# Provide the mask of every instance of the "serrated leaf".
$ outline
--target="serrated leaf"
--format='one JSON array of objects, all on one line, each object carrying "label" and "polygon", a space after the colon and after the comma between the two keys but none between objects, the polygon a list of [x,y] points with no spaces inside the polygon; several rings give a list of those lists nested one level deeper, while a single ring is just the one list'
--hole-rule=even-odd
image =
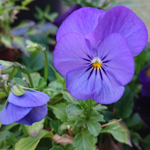
[{"label": "serrated leaf", "polygon": [[62,91],[63,97],[67,102],[75,104],[79,104],[78,100],[77,100],[71,96],[69,92],[67,91]]},{"label": "serrated leaf", "polygon": [[106,110],[107,108],[107,106],[104,106],[100,104],[99,104],[95,106],[94,105],[93,110],[97,111],[101,111],[99,112]]},{"label": "serrated leaf", "polygon": [[112,124],[105,127],[105,128],[100,131],[100,133],[107,133],[112,134],[113,137],[118,141],[129,145],[130,146],[132,145],[130,139],[130,135],[128,129],[123,125],[125,124],[118,122],[116,122]]},{"label": "serrated leaf", "polygon": [[66,130],[68,125],[72,127],[73,125],[74,127],[74,122],[70,122],[72,121],[68,122],[70,121],[66,122],[65,121],[62,125],[61,123],[60,129],[62,130]]},{"label": "serrated leaf", "polygon": [[76,148],[73,150],[95,150],[96,149],[95,145],[95,141],[96,142],[94,137],[88,130],[84,130],[80,132],[81,133],[76,134],[75,138],[73,142],[73,146]]},{"label": "serrated leaf", "polygon": [[83,112],[83,110],[80,105],[70,104],[69,104],[66,110],[66,113],[70,116],[77,116],[82,114]]},{"label": "serrated leaf", "polygon": [[67,119],[66,109],[67,105],[63,103],[61,103],[54,105],[50,106],[53,110],[53,112],[57,118],[61,120],[63,122],[65,122]]},{"label": "serrated leaf", "polygon": [[49,132],[49,133],[45,130],[41,130],[40,134],[37,136],[33,138],[34,137],[29,137],[20,139],[15,145],[15,146],[14,150],[35,150],[35,148],[36,148],[38,144],[41,139],[47,137],[52,138],[53,135]]},{"label": "serrated leaf", "polygon": [[39,122],[33,123],[31,126],[25,125],[26,130],[29,136],[34,137],[36,137],[40,132],[43,128],[44,119]]},{"label": "serrated leaf", "polygon": [[87,124],[88,129],[92,135],[93,133],[94,136],[98,136],[100,132],[101,128],[101,127],[100,123],[95,120],[89,120]]},{"label": "serrated leaf", "polygon": [[94,120],[102,122],[105,122],[104,117],[102,114],[97,114],[93,116],[91,116],[90,120]]}]

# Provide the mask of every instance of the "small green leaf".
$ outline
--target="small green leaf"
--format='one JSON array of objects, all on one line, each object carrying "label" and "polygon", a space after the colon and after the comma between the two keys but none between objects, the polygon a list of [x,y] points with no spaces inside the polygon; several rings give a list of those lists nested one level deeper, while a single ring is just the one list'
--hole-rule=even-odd
[{"label": "small green leaf", "polygon": [[53,110],[53,112],[57,118],[61,120],[63,122],[65,122],[67,119],[66,109],[67,105],[63,103],[61,103],[54,105],[50,106]]},{"label": "small green leaf", "polygon": [[25,94],[26,93],[20,86],[16,84],[17,85],[13,85],[11,88],[11,91],[17,96],[21,96]]},{"label": "small green leaf", "polygon": [[104,117],[102,114],[97,114],[93,116],[91,116],[90,120],[94,120],[102,122],[105,122]]},{"label": "small green leaf", "polygon": [[128,130],[123,123],[117,122],[116,122],[112,124],[107,126],[103,129],[101,129],[100,133],[107,133],[112,134],[113,137],[118,141],[129,145],[130,146],[132,145],[130,139],[130,135]]},{"label": "small green leaf", "polygon": [[100,123],[95,120],[89,120],[87,124],[88,129],[92,135],[93,133],[94,136],[98,136],[100,132],[101,128],[101,127]]},{"label": "small green leaf", "polygon": [[83,112],[83,110],[80,105],[70,104],[69,104],[66,110],[66,113],[71,116],[77,116],[82,114]]},{"label": "small green leaf", "polygon": [[54,71],[57,81],[63,85],[65,87],[66,86],[65,79],[65,78],[60,75],[50,63],[49,65],[52,69]]},{"label": "small green leaf", "polygon": [[94,137],[88,130],[84,130],[80,132],[81,133],[76,134],[75,138],[73,142],[73,146],[76,148],[73,150],[95,150],[96,149],[95,145],[95,141],[96,142]]},{"label": "small green leaf", "polygon": [[26,130],[29,136],[34,137],[36,137],[40,132],[43,128],[44,119],[39,122],[33,123],[31,126],[25,125]]},{"label": "small green leaf", "polygon": [[15,146],[14,150],[35,150],[35,148],[36,148],[38,144],[41,139],[46,137],[51,138],[52,138],[53,135],[49,132],[49,133],[45,130],[41,130],[40,134],[37,136],[33,138],[34,137],[28,137],[20,139],[15,145]]},{"label": "small green leaf", "polygon": [[63,97],[67,102],[75,104],[79,104],[78,100],[77,100],[71,96],[69,92],[67,91],[62,91]]},{"label": "small green leaf", "polygon": [[102,112],[103,111],[107,109],[107,106],[104,106],[100,104],[99,104],[95,106],[94,105],[93,110]]}]

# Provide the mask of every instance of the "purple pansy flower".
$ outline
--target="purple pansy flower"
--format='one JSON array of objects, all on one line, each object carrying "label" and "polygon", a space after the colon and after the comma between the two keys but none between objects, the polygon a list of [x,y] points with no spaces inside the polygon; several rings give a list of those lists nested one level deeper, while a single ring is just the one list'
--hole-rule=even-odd
[{"label": "purple pansy flower", "polygon": [[[131,10],[122,6],[118,6],[113,8],[108,12],[101,10],[93,8],[86,7],[78,10],[72,13],[62,24],[59,29],[57,33],[57,44],[54,51],[54,55],[53,59],[55,68],[66,78],[66,83],[67,89],[74,98],[81,100],[86,100],[92,98],[99,103],[104,104],[109,104],[115,102],[120,99],[124,91],[124,85],[128,83],[131,79],[134,73],[134,66],[133,55],[138,54],[142,50],[145,45],[147,41],[147,30],[143,22]],[[102,27],[105,31],[101,31]],[[133,41],[134,38],[138,41]],[[140,37],[138,40],[139,35],[140,33]],[[131,41],[134,43],[133,45]]]},{"label": "purple pansy flower", "polygon": [[139,79],[142,85],[142,89],[141,92],[142,96],[150,96],[150,66],[147,66],[147,67],[141,70],[139,74]]},{"label": "purple pansy flower", "polygon": [[62,24],[59,29],[57,33],[57,38],[56,36],[57,42],[58,42],[61,37],[67,33],[72,32],[81,34],[85,36],[85,38],[90,40],[94,46],[104,38],[110,34],[113,33],[118,33],[122,35],[126,38],[128,45],[131,51],[133,56],[137,55],[142,51],[145,46],[147,42],[148,36],[148,32],[146,27],[142,20],[131,10],[128,8],[124,6],[117,6],[115,7],[114,7],[108,11],[100,10],[95,8],[85,7],[78,10],[72,13]]},{"label": "purple pansy flower", "polygon": [[31,125],[35,122],[37,122],[41,120],[46,116],[47,112],[47,108],[46,104],[49,100],[49,97],[45,94],[41,92],[33,90],[23,90],[26,92],[25,94],[21,96],[16,96],[12,91],[10,94],[8,98],[8,102],[0,114],[0,121],[5,125],[10,124],[14,122],[20,123],[22,124]]}]

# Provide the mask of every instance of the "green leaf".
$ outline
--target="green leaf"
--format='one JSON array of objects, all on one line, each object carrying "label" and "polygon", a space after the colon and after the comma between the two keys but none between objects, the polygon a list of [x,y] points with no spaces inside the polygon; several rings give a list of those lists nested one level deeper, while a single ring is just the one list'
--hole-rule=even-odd
[{"label": "green leaf", "polygon": [[100,133],[107,133],[112,134],[113,137],[118,141],[129,145],[130,146],[132,145],[130,141],[130,135],[128,130],[123,123],[122,121],[122,123],[118,122],[116,122],[112,124],[107,126],[103,129],[101,129]]},{"label": "green leaf", "polygon": [[115,113],[118,117],[123,119],[128,118],[129,118],[133,110],[133,106],[134,98],[133,92],[131,90],[127,85],[124,93],[122,97],[119,101],[115,103]]},{"label": "green leaf", "polygon": [[73,150],[95,150],[96,149],[95,145],[95,141],[96,142],[94,137],[88,130],[84,130],[80,132],[81,133],[76,134],[75,138],[73,142],[73,146],[76,148]]},{"label": "green leaf", "polygon": [[34,137],[36,137],[40,132],[43,128],[44,119],[39,122],[33,123],[31,126],[25,125],[26,130],[29,136]]},{"label": "green leaf", "polygon": [[142,124],[142,121],[139,115],[139,114],[136,113],[134,114],[129,118],[127,119],[126,123],[128,127],[133,127],[139,125],[141,122]]},{"label": "green leaf", "polygon": [[39,77],[39,76],[35,78],[34,81],[34,87],[35,87],[39,90],[43,89],[46,85],[46,83],[43,77]]},{"label": "green leaf", "polygon": [[48,65],[51,67],[55,74],[57,81],[63,85],[65,87],[66,86],[65,79],[65,78],[60,75],[54,68],[51,64]]},{"label": "green leaf", "polygon": [[13,146],[16,142],[16,140],[14,134],[8,131],[1,131],[0,134],[0,149],[6,149],[6,150],[11,146]]},{"label": "green leaf", "polygon": [[104,117],[102,114],[97,114],[93,116],[91,116],[90,120],[94,120],[102,122],[105,122]]},{"label": "green leaf", "polygon": [[69,92],[67,91],[62,91],[63,97],[67,102],[75,104],[79,104],[78,100],[77,100],[71,96]]},{"label": "green leaf", "polygon": [[63,147],[59,145],[60,146],[55,146],[52,148],[48,150],[64,150],[64,148]]},{"label": "green leaf", "polygon": [[52,138],[53,135],[50,131],[49,133],[45,130],[41,130],[40,134],[37,136],[33,138],[34,137],[29,137],[20,139],[15,145],[15,146],[14,150],[35,150],[35,149],[37,146],[39,142],[42,138],[47,138],[45,137]]},{"label": "green leaf", "polygon": [[65,122],[67,119],[66,109],[67,105],[63,103],[61,103],[54,105],[48,107],[51,107],[53,110],[53,112],[57,118],[61,120],[63,122]]},{"label": "green leaf", "polygon": [[87,124],[88,129],[92,135],[93,134],[94,136],[98,136],[100,132],[101,128],[101,127],[100,123],[95,120],[91,119],[93,120],[89,120]]},{"label": "green leaf", "polygon": [[100,104],[99,104],[95,106],[94,105],[93,110],[102,112],[103,111],[107,109],[107,106],[104,106]]},{"label": "green leaf", "polygon": [[14,77],[16,78],[13,78],[12,82],[22,86],[26,86],[26,83],[20,78]]},{"label": "green leaf", "polygon": [[71,144],[67,144],[66,146],[65,144],[64,150],[73,150],[73,145]]},{"label": "green leaf", "polygon": [[11,91],[17,96],[21,96],[25,94],[26,93],[20,86],[16,84],[17,85],[13,85],[11,88]]},{"label": "green leaf", "polygon": [[83,110],[80,105],[70,104],[69,104],[66,110],[66,113],[71,116],[77,116],[82,114],[83,112]]},{"label": "green leaf", "polygon": [[61,123],[59,120],[54,120],[50,122],[50,125],[51,127],[55,132],[56,133],[59,135],[61,135],[65,132],[60,129]]}]

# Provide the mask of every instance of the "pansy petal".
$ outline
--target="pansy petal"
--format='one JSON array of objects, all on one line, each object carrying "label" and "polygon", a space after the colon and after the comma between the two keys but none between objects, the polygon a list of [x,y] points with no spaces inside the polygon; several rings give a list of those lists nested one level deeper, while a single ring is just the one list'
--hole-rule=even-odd
[{"label": "pansy petal", "polygon": [[134,74],[134,62],[132,54],[130,51],[125,38],[121,35],[116,33],[113,33],[111,34],[102,40],[98,47],[97,52],[98,50],[98,55],[101,60],[103,64],[102,65],[105,70],[109,76],[112,76],[123,85],[127,84],[132,78]]},{"label": "pansy petal", "polygon": [[46,115],[48,110],[46,105],[44,105],[42,106],[36,107],[31,110],[26,116],[18,121],[17,122],[21,124],[31,125],[36,122],[41,121]]},{"label": "pansy petal", "polygon": [[0,121],[3,122],[1,123],[5,125],[13,123],[19,120],[29,113],[30,112],[32,108],[26,107],[27,108],[21,107],[19,107],[10,103],[7,103],[3,110],[1,111],[0,116]]},{"label": "pansy petal", "polygon": [[85,40],[84,36],[77,33],[69,33],[65,35],[59,40],[59,41],[56,46],[54,51],[53,58],[54,65],[57,71],[62,75],[66,77],[66,73],[72,70],[82,66],[86,66],[88,61],[92,59],[93,55],[90,50],[90,46],[89,48],[88,43],[89,45],[88,41]]},{"label": "pansy petal", "polygon": [[[110,76],[105,72],[102,69],[101,72],[102,76],[101,87],[102,87],[101,90],[97,91],[98,92],[93,93],[93,97],[92,98],[97,102],[101,104],[110,104],[115,102],[119,100],[123,94],[125,89],[124,86],[120,85],[114,78]],[[97,88],[99,87],[94,87]]]},{"label": "pansy petal", "polygon": [[[115,7],[114,7],[107,12],[100,21],[97,27],[94,31],[94,34],[97,41],[99,41],[103,39],[105,37],[112,33],[118,33],[123,35],[126,39],[133,56],[135,56],[139,54],[143,49],[145,46],[147,42],[148,36],[148,32],[144,23],[133,11],[126,7],[122,6],[117,6]],[[91,34],[93,34],[92,32]]]},{"label": "pansy petal", "polygon": [[26,93],[25,94],[21,96],[17,96],[11,92],[8,98],[8,101],[13,104],[18,106],[25,107],[32,107],[41,106],[45,104],[49,101],[49,96],[44,93],[38,91],[32,90],[25,90]]},{"label": "pansy petal", "polygon": [[101,83],[100,74],[97,70],[92,67],[88,68],[86,67],[82,67],[75,70],[71,71],[67,73],[66,81],[66,85],[67,89],[71,95],[77,99],[82,100],[86,100],[93,97],[92,96],[93,90],[97,90],[96,91],[101,89]]},{"label": "pansy petal", "polygon": [[58,42],[61,37],[67,33],[72,32],[79,33],[85,36],[86,35],[95,29],[99,22],[99,21],[101,18],[106,12],[106,11],[94,8],[87,7],[83,7],[73,12],[62,24],[58,30],[56,38]]}]

